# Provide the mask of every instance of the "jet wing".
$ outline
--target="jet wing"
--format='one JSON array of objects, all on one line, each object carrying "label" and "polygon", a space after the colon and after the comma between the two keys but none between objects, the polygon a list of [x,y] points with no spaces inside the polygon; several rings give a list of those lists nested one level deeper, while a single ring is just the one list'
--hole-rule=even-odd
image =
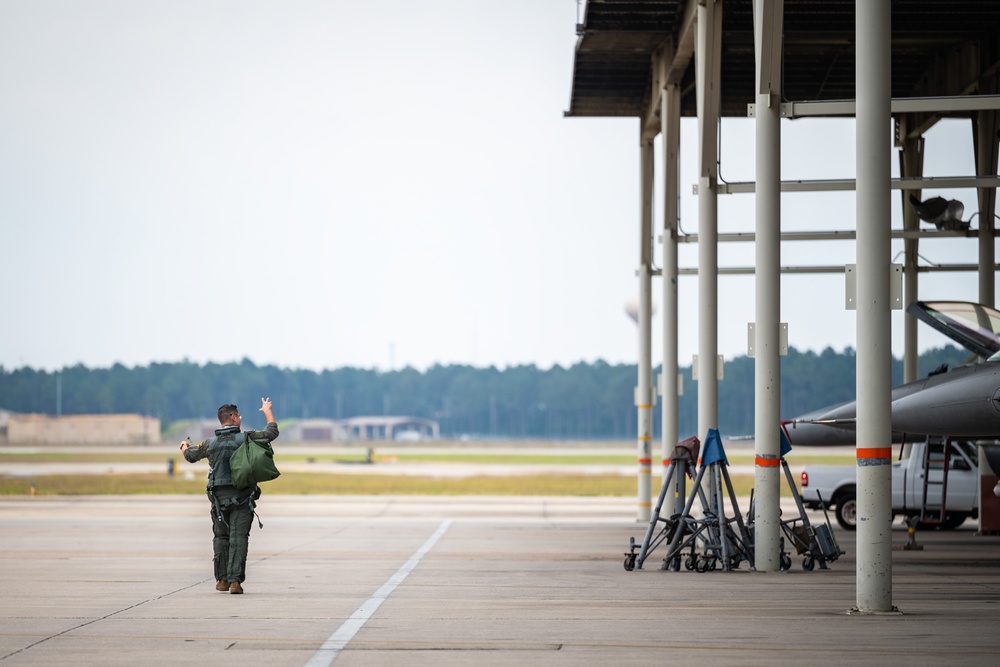
[{"label": "jet wing", "polygon": [[[906,311],[952,339],[974,355],[989,360],[983,363],[967,365],[893,388],[891,398],[892,441],[901,442],[904,435],[910,439],[929,435],[972,437],[1000,437],[1000,311],[981,304],[955,301],[927,302],[914,301]],[[814,445],[855,444],[857,404],[851,401],[813,411],[786,422],[788,435],[793,445]]]}]

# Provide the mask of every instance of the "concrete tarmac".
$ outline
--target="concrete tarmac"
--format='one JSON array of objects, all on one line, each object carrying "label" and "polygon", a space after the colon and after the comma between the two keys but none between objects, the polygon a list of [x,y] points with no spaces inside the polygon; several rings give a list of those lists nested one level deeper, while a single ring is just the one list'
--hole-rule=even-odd
[{"label": "concrete tarmac", "polygon": [[[158,496],[0,498],[0,667],[31,665],[267,665],[272,666],[335,665],[707,665],[842,664],[981,665],[1000,663],[1000,537],[977,537],[972,522],[958,531],[918,533],[923,551],[893,551],[893,601],[901,613],[885,615],[847,614],[856,603],[855,534],[836,529],[834,535],[846,553],[824,570],[804,571],[797,555],[789,572],[755,573],[745,564],[730,573],[659,570],[664,547],[651,553],[642,570],[628,572],[622,567],[630,536],[641,542],[647,526],[636,522],[634,498],[575,498],[267,496],[258,507],[264,527],[253,526],[244,596],[215,592],[212,576],[210,511],[204,497]],[[892,535],[898,547],[907,541],[906,531],[898,527]]]}]

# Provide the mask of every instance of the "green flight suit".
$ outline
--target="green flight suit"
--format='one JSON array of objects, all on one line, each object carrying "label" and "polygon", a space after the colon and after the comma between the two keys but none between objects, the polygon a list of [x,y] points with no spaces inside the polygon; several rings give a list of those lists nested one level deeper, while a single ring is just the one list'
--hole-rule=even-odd
[{"label": "green flight suit", "polygon": [[244,435],[237,426],[229,426],[216,429],[215,436],[184,452],[185,459],[192,463],[207,457],[209,461],[210,469],[206,492],[211,503],[211,514],[213,525],[213,552],[214,572],[216,580],[244,583],[250,531],[253,523],[253,504],[256,487],[238,489],[233,486],[229,461],[232,454],[243,442],[247,434],[257,440],[273,441],[278,435],[277,423],[269,422],[264,431],[251,431]]}]

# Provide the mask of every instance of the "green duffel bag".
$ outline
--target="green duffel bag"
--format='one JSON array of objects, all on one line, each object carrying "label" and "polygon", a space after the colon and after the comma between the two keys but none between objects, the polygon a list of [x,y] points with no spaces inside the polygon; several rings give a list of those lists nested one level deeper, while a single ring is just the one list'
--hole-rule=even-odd
[{"label": "green duffel bag", "polygon": [[243,433],[244,441],[233,453],[230,460],[231,473],[234,486],[241,489],[253,487],[257,484],[277,478],[280,474],[273,460],[274,453],[270,443],[265,441],[257,441],[250,438],[248,434]]}]

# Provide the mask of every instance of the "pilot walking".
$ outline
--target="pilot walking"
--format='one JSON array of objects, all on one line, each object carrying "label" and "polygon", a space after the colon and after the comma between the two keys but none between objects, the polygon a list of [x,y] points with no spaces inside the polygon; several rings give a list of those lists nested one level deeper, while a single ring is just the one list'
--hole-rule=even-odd
[{"label": "pilot walking", "polygon": [[212,505],[214,567],[216,590],[239,594],[243,594],[249,535],[253,520],[253,502],[260,495],[257,486],[239,490],[233,484],[230,462],[233,453],[249,436],[255,440],[271,442],[280,435],[272,411],[272,401],[268,398],[262,398],[261,410],[267,419],[267,427],[262,431],[241,432],[241,416],[236,405],[227,403],[218,409],[218,417],[222,426],[215,430],[215,436],[194,446],[185,439],[179,447],[187,462],[194,463],[207,457],[210,468],[207,485],[207,493]]}]

